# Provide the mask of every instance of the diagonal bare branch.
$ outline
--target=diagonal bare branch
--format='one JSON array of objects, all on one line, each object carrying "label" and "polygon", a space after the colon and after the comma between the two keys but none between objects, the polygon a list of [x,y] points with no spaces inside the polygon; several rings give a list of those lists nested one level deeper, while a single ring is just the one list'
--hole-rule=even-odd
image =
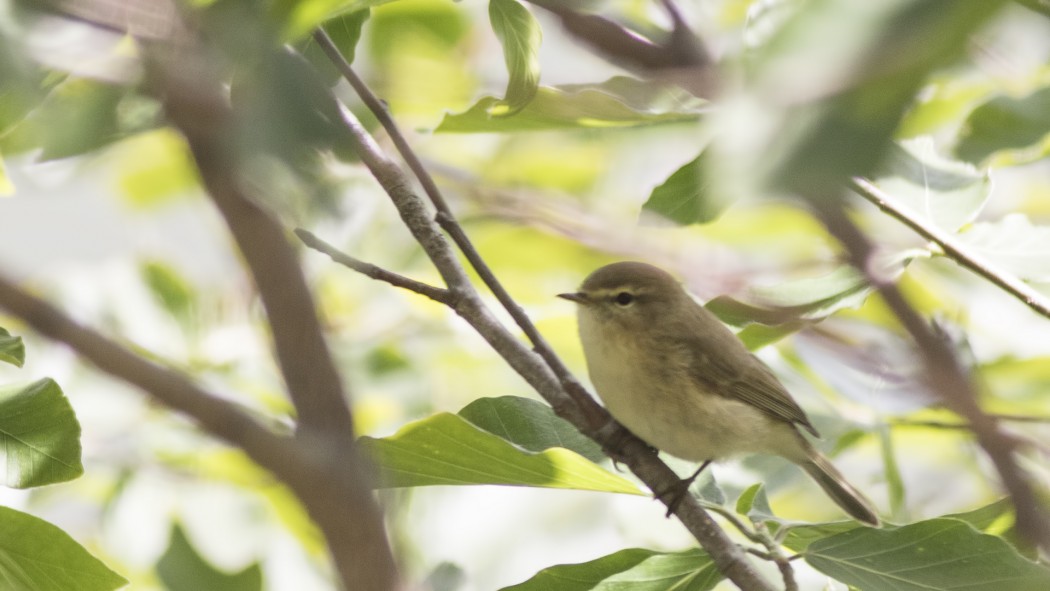
[{"label": "diagonal bare branch", "polygon": [[155,53],[149,69],[153,90],[161,99],[169,119],[186,137],[206,190],[223,217],[253,276],[272,331],[276,355],[299,420],[298,428],[351,442],[353,435],[350,411],[339,375],[327,347],[307,283],[283,226],[271,214],[248,195],[241,180],[237,149],[233,146],[234,120],[224,92],[214,72],[205,62],[192,59],[192,50],[184,49],[177,59],[172,55]]},{"label": "diagonal bare branch", "polygon": [[455,305],[450,291],[411,279],[369,263],[359,260],[344,253],[305,229],[299,228],[294,232],[306,246],[327,255],[335,262],[345,266],[373,279],[386,282],[394,286],[414,292],[451,307]]},{"label": "diagonal bare branch", "polygon": [[76,322],[57,307],[19,288],[8,278],[0,276],[0,306],[23,321],[38,333],[65,344],[103,371],[124,380],[149,393],[163,404],[190,417],[206,431],[242,449],[256,462],[278,474],[289,474],[300,462],[301,450],[290,440],[271,431],[256,421],[234,404],[213,393],[205,391],[184,375],[149,360],[95,331]]},{"label": "diagonal bare branch", "polygon": [[830,233],[845,247],[851,263],[863,273],[916,343],[925,367],[927,380],[932,390],[937,393],[945,406],[966,419],[979,444],[991,460],[1012,500],[1016,513],[1016,528],[1021,535],[1046,549],[1050,549],[1050,519],[1035,494],[1030,478],[1017,464],[1014,457],[1017,440],[1001,429],[998,421],[983,412],[978,403],[974,382],[959,362],[949,344],[939,336],[906,299],[894,282],[884,277],[874,260],[874,246],[846,214],[839,199],[826,199],[813,203],[816,213]]},{"label": "diagonal bare branch", "polygon": [[148,48],[147,73],[149,88],[160,98],[170,122],[185,136],[207,192],[223,216],[253,276],[267,314],[281,371],[300,420],[295,438],[314,469],[302,471],[299,478],[285,481],[300,499],[325,536],[336,567],[347,589],[396,589],[398,575],[378,505],[372,495],[365,463],[354,445],[349,404],[326,343],[306,281],[284,229],[269,211],[260,206],[243,187],[238,151],[234,143],[234,118],[219,76],[211,65],[222,61],[211,58],[204,47],[187,45],[176,51],[158,46]]}]

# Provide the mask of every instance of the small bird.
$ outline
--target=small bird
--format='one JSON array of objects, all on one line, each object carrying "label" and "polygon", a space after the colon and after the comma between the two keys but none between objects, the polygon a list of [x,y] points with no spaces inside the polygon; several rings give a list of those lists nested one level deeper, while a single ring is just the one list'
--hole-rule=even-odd
[{"label": "small bird", "polygon": [[880,521],[870,501],[845,480],[841,473],[803,437],[799,428],[820,437],[808,418],[771,370],[745,348],[742,342],[708,310],[697,303],[669,273],[641,262],[621,262],[602,267],[586,278],[577,292],[558,295],[577,304],[579,331],[591,380],[599,396],[615,419],[649,445],[683,459],[704,463],[695,475],[683,481],[682,493],[708,462],[740,454],[759,453],[779,455],[803,468],[841,509],[860,522],[878,527]]}]

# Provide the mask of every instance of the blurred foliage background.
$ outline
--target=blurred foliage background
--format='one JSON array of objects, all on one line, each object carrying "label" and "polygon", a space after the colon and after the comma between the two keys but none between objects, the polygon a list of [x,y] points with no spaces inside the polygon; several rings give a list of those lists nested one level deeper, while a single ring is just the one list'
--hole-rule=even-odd
[{"label": "blurred foliage background", "polygon": [[[715,107],[669,81],[645,80],[589,51],[549,13],[528,4],[543,42],[517,66],[503,48],[487,1],[200,0],[188,3],[225,59],[253,190],[291,228],[304,227],[361,259],[433,284],[440,280],[378,186],[317,108],[324,82],[372,129],[376,124],[308,36],[321,23],[399,122],[490,266],[576,373],[586,376],[571,304],[555,298],[603,263],[637,258],[667,267],[726,318],[776,371],[817,424],[837,465],[896,523],[988,506],[1002,496],[988,462],[953,415],[935,407],[910,344],[883,305],[842,263],[838,247],[802,203],[789,197],[778,144],[818,115],[799,106],[853,83],[850,59],[881,34],[901,32],[854,3],[811,0],[681,0],[683,17],[730,73],[752,83],[726,89]],[[209,202],[203,198],[187,147],[142,85],[141,52],[122,34],[9,0],[0,11],[0,266],[83,321],[192,376],[280,426],[292,420],[251,285]],[[59,526],[140,589],[187,589],[178,572],[211,567],[224,588],[333,589],[321,539],[289,492],[245,459],[124,385],[81,365],[69,351],[28,335],[24,368],[0,367],[3,384],[48,376],[60,383],[82,426],[84,475],[70,483],[27,491],[0,489],[0,501]],[[1037,286],[1050,282],[1050,21],[1040,3],[1007,3],[919,83],[899,125],[891,119],[894,148],[871,175],[876,185],[1002,269]],[[648,497],[593,492],[501,487],[421,487],[380,491],[405,577],[439,590],[487,590],[519,583],[551,564],[581,562],[634,546],[674,552],[692,546],[689,535]],[[440,411],[455,412],[481,397],[536,396],[454,313],[424,298],[369,280],[304,249],[303,258],[355,407],[358,432],[378,438]],[[986,410],[1022,418],[1008,428],[1036,442],[1050,442],[1050,331],[1045,318],[953,263],[900,223],[857,198],[855,218],[878,242],[889,269],[916,307],[943,327],[980,383]],[[760,480],[778,516],[811,521],[834,519],[836,511],[798,470],[773,458],[748,458],[712,468],[730,499]],[[584,0],[567,4],[602,14],[639,33],[660,37],[672,24],[659,3],[640,0]],[[942,42],[919,34],[919,48],[887,41],[883,64]],[[1019,457],[1046,492],[1045,447]],[[797,561],[803,588],[844,587]],[[793,322],[754,323],[756,308],[791,308]],[[930,31],[949,37],[969,26],[963,18]],[[4,328],[21,334],[19,323],[0,316]]]}]

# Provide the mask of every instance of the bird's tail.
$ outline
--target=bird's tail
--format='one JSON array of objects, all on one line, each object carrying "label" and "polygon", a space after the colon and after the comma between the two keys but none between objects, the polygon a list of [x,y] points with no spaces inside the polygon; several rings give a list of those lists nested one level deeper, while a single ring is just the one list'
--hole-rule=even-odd
[{"label": "bird's tail", "polygon": [[800,463],[801,467],[813,478],[832,500],[854,519],[872,526],[878,527],[881,522],[871,502],[862,494],[849,484],[838,470],[828,459],[818,452],[814,452],[808,460]]}]

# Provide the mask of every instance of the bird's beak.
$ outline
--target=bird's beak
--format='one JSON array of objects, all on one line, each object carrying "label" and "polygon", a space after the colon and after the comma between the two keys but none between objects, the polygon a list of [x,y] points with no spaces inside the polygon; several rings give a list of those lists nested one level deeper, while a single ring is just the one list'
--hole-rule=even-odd
[{"label": "bird's beak", "polygon": [[558,294],[557,297],[565,299],[573,302],[578,304],[587,305],[591,303],[590,299],[588,297],[585,293],[579,292],[574,292],[572,293],[566,293]]}]

